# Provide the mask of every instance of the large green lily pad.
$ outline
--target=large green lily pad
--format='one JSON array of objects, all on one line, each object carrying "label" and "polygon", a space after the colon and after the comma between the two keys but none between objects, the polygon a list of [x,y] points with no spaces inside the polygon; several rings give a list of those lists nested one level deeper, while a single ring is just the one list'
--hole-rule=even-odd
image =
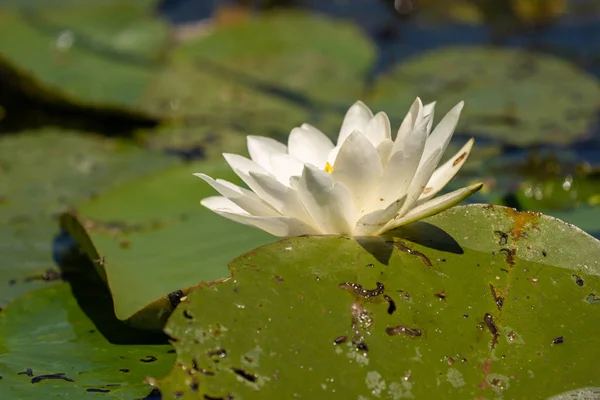
[{"label": "large green lily pad", "polygon": [[0,5],[0,52],[11,64],[28,73],[61,96],[65,96],[75,102],[106,106],[118,106],[130,109],[135,109],[152,76],[160,66],[160,58],[168,38],[167,26],[154,13],[155,0],[132,1],[112,0],[99,2],[58,2],[52,6],[36,4],[24,4]]},{"label": "large green lily pad", "polygon": [[[75,299],[67,283],[31,292],[16,300],[0,313],[0,398],[6,399],[35,400],[46,398],[64,398],[89,399],[104,398],[130,400],[146,396],[152,390],[144,380],[148,375],[164,375],[173,363],[174,354],[170,354],[171,345],[133,344],[125,340],[142,340],[122,329],[115,330],[114,323],[106,316],[97,325],[80,307],[77,301],[93,305],[91,313],[99,312],[100,306],[104,306],[106,297],[101,295],[92,287],[86,287],[81,293],[87,293],[87,297]],[[106,331],[110,331],[112,338],[116,343],[105,336]]]},{"label": "large green lily pad", "polygon": [[17,135],[0,136],[0,243],[0,307],[20,294],[59,278],[52,257],[52,242],[59,229],[55,216],[71,205],[98,194],[114,185],[177,163],[176,159],[117,141],[80,133],[48,129],[40,132],[28,132]]},{"label": "large green lily pad", "polygon": [[250,252],[231,263],[232,280],[195,291],[179,306],[165,329],[176,341],[178,360],[170,376],[156,383],[165,398],[312,398],[394,399],[413,398],[516,398],[543,399],[563,393],[600,393],[600,378],[594,370],[600,350],[600,337],[594,334],[600,311],[600,242],[574,227],[553,218],[534,213],[520,213],[508,208],[483,205],[470,205],[455,208],[395,232],[392,239],[355,240],[341,237],[309,237],[288,239]]},{"label": "large green lily pad", "polygon": [[542,143],[567,144],[589,135],[597,117],[597,111],[600,104],[600,85],[594,77],[566,61],[550,56],[517,49],[507,49],[484,47],[449,47],[419,55],[399,65],[377,81],[373,94],[373,101],[378,107],[387,111],[408,108],[416,93],[426,101],[439,101],[437,109],[446,110],[462,99],[467,102],[459,127],[460,131],[475,136],[490,138],[506,143],[522,146]]},{"label": "large green lily pad", "polygon": [[76,239],[82,248],[95,263],[100,273],[105,274],[113,297],[116,316],[144,329],[161,329],[172,310],[189,290],[201,282],[209,282],[229,277],[227,263],[235,257],[270,241],[272,237],[266,233],[228,221],[201,206],[199,202],[202,198],[215,195],[214,189],[191,174],[197,171],[234,181],[233,174],[224,162],[218,163],[199,162],[167,170],[118,187],[79,207],[76,213],[66,213],[61,218],[62,226]]},{"label": "large green lily pad", "polygon": [[312,14],[287,11],[272,13],[265,13],[240,24],[217,27],[209,35],[183,42],[172,50],[168,66],[153,82],[144,96],[142,107],[151,114],[165,115],[172,120],[159,135],[151,133],[144,138],[151,147],[183,147],[202,146],[215,153],[224,148],[229,152],[239,151],[244,145],[243,135],[250,134],[285,137],[293,127],[309,121],[324,130],[336,134],[344,112],[353,103],[362,96],[363,82],[374,56],[373,46],[355,25]]}]

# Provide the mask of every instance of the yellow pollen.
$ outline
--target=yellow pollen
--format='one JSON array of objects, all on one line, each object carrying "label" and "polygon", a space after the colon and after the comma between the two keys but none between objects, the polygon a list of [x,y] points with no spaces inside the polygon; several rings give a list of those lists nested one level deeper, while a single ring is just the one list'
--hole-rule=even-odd
[{"label": "yellow pollen", "polygon": [[324,171],[328,173],[332,173],[333,171],[333,166],[328,162],[327,161],[324,169]]}]

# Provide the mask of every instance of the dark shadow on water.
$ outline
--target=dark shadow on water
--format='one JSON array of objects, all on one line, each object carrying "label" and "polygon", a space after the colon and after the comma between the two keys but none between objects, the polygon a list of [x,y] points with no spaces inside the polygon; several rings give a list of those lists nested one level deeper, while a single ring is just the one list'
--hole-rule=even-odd
[{"label": "dark shadow on water", "polygon": [[120,345],[143,344],[168,344],[168,338],[163,332],[153,332],[136,329],[129,326],[115,317],[112,297],[108,288],[97,273],[91,260],[79,251],[73,240],[65,232],[61,232],[54,239],[53,247],[55,260],[60,268],[63,279],[70,284],[73,295],[82,311],[87,315],[94,324],[96,328],[110,343]]},{"label": "dark shadow on water", "polygon": [[426,259],[426,255],[411,249],[404,244],[400,247],[397,240],[411,242],[422,246],[444,252],[463,255],[464,251],[460,246],[456,240],[446,232],[434,225],[420,221],[409,224],[390,231],[379,237],[362,237],[356,238],[357,242],[368,252],[374,256],[381,264],[388,265],[392,254],[395,247],[401,250]]},{"label": "dark shadow on water", "polygon": [[161,393],[158,388],[154,388],[147,396],[138,400],[160,400],[163,398]]}]

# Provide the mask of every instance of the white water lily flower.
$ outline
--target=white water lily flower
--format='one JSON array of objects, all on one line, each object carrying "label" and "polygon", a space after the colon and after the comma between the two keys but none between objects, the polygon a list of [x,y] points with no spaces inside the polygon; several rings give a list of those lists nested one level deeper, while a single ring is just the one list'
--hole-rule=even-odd
[{"label": "white water lily flower", "polygon": [[287,146],[270,138],[258,136],[248,136],[247,140],[250,159],[236,154],[224,154],[226,161],[251,190],[239,187],[225,180],[214,179],[202,173],[194,174],[207,182],[222,195],[203,199],[201,204],[218,214],[234,221],[259,228],[273,235],[283,237],[305,235],[341,234],[356,236],[375,236],[395,228],[435,214],[459,203],[480,189],[483,184],[475,184],[435,198],[461,168],[468,156],[473,144],[473,139],[469,140],[458,153],[440,167],[436,169],[455,129],[463,106],[462,101],[448,112],[431,133],[435,103],[424,105],[418,97],[410,108],[399,129],[395,141],[391,137],[390,123],[386,114],[381,112],[375,115],[363,102],[356,102],[345,115],[336,145],[322,132],[308,124],[292,129]]}]

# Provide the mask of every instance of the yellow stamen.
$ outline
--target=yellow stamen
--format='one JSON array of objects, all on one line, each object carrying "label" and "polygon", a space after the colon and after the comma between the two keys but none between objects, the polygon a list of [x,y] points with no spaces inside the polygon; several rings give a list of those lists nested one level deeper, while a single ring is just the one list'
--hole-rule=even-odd
[{"label": "yellow stamen", "polygon": [[332,173],[333,171],[333,166],[328,162],[327,161],[324,169],[324,171],[328,173]]}]

